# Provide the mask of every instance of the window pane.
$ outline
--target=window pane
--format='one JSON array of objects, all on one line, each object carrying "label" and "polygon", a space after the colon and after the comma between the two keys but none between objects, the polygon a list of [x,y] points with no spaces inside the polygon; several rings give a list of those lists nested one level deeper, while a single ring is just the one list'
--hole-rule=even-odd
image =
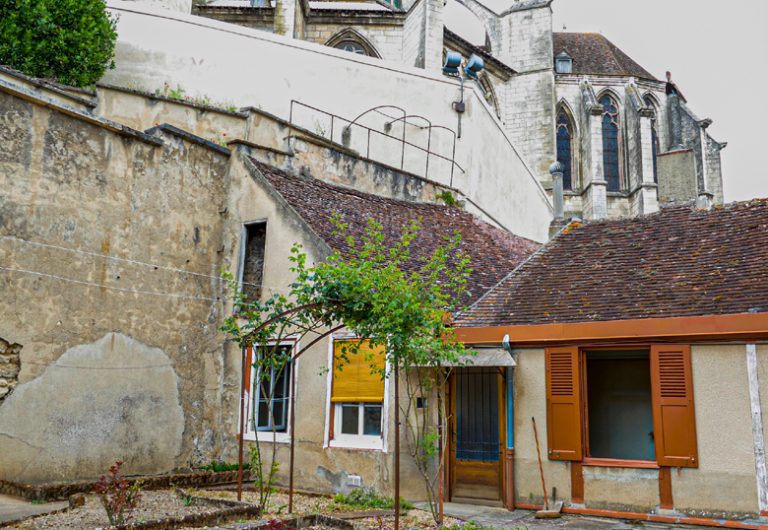
[{"label": "window pane", "polygon": [[341,423],[341,434],[350,434],[355,435],[359,434],[358,430],[359,414],[359,406],[356,404],[344,404],[341,408],[342,412]]},{"label": "window pane", "polygon": [[269,427],[268,420],[268,409],[266,401],[263,400],[259,400],[258,407],[258,419],[257,428],[264,429]]},{"label": "window pane", "polygon": [[368,435],[381,435],[382,406],[381,405],[364,405],[363,434]]},{"label": "window pane", "polygon": [[590,456],[608,458],[642,460],[655,460],[651,392],[650,362],[648,350],[613,352],[609,351],[587,352],[587,379],[588,429]]}]

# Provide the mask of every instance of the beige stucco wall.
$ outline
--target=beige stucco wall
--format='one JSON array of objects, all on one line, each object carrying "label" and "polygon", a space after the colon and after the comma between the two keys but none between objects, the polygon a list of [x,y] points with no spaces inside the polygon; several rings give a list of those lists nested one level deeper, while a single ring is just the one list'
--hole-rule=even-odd
[{"label": "beige stucco wall", "polygon": [[547,455],[547,424],[544,349],[526,349],[516,351],[517,366],[514,370],[515,428],[514,432],[515,444],[515,492],[516,502],[541,504],[543,499],[534,435],[531,418],[536,420],[545,477],[550,494],[553,487],[557,489],[559,499],[570,499],[570,469],[568,463],[548,460]]},{"label": "beige stucco wall", "polygon": [[[699,469],[672,470],[673,493],[677,509],[699,514],[723,512],[758,512],[755,472],[754,453],[746,361],[745,345],[697,345],[692,348],[693,377],[699,457]],[[768,378],[761,382],[762,388],[768,388]]]}]

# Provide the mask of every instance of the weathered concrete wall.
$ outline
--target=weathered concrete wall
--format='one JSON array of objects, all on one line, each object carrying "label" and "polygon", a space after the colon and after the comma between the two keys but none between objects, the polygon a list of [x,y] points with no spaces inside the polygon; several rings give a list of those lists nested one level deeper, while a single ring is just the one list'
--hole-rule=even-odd
[{"label": "weathered concrete wall", "polygon": [[[104,81],[125,86],[140,86],[151,91],[168,82],[173,86],[180,84],[192,96],[206,95],[215,100],[231,101],[242,106],[257,106],[279,116],[289,116],[291,98],[350,118],[377,105],[402,102],[401,95],[407,93],[409,98],[407,111],[427,117],[434,123],[455,127],[456,116],[450,104],[459,98],[459,82],[445,77],[379,60],[200,18],[172,15],[164,18],[125,11],[124,4],[115,0],[108,5],[115,13],[121,13],[117,51],[117,69],[110,72]],[[456,144],[456,161],[467,171],[454,176],[452,184],[515,233],[537,240],[545,240],[551,213],[549,202],[540,186],[516,151],[478,89],[465,90],[467,110],[462,117],[462,138]],[[261,68],[243,67],[242,56],[270,57],[270,75],[264,76]],[[429,174],[430,179],[450,185],[450,173]],[[222,48],[241,50],[239,54],[221,55],[215,51]],[[170,32],[180,37],[172,40],[165,38]]]},{"label": "weathered concrete wall", "polygon": [[123,459],[132,473],[153,473],[172,470],[180,452],[185,424],[179,393],[179,378],[167,353],[118,333],[108,333],[95,343],[72,347],[47,367],[38,378],[19,386],[0,409],[0,452],[13,458],[3,458],[0,471],[3,477],[27,481],[47,481],[83,477],[94,477],[104,473],[109,464]]},{"label": "weathered concrete wall", "polygon": [[127,472],[166,471],[211,459],[220,445],[219,402],[224,339],[217,329],[222,302],[217,276],[222,255],[232,250],[220,245],[228,158],[216,150],[159,133],[163,142],[71,110],[58,110],[54,101],[44,101],[39,106],[33,96],[17,97],[5,87],[0,93],[0,178],[5,193],[0,210],[0,260],[6,268],[1,279],[0,337],[23,346],[18,386],[0,407],[0,453],[14,457],[0,459],[0,477],[15,480],[93,478],[118,458],[127,461]]}]

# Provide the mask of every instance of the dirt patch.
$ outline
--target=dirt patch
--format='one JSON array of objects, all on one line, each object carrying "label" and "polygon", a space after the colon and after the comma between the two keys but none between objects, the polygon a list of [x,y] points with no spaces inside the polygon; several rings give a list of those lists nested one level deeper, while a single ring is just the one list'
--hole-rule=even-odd
[{"label": "dirt patch", "polygon": [[[86,496],[86,501],[84,506],[72,509],[62,513],[41,516],[26,520],[8,528],[16,530],[88,530],[109,527],[109,522],[104,509],[96,495],[91,494]],[[169,490],[163,491],[143,491],[139,508],[133,512],[132,523],[142,523],[147,521],[196,514],[210,514],[222,509],[217,506],[196,502],[186,506],[178,494]]]}]

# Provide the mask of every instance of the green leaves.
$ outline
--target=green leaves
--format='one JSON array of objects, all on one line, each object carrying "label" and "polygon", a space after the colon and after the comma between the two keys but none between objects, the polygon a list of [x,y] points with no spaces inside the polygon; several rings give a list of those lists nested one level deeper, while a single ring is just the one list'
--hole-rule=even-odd
[{"label": "green leaves", "polygon": [[62,83],[78,86],[92,85],[103,75],[107,68],[113,68],[114,47],[117,37],[116,20],[106,13],[104,0],[0,0],[0,64],[6,64],[31,76],[54,79]]}]

